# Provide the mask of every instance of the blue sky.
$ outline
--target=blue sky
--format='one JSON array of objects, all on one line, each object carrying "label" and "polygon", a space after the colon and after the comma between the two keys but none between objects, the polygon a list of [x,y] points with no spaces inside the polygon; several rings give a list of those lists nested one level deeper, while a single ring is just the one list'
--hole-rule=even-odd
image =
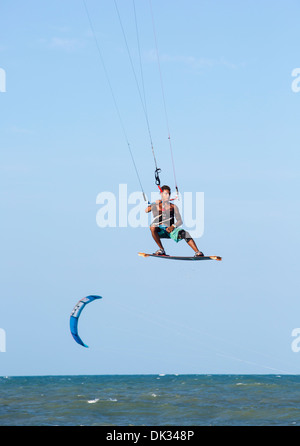
[{"label": "blue sky", "polygon": [[[298,42],[299,3],[295,1],[202,1],[152,0],[152,5],[179,191],[205,192],[204,235],[196,242],[205,254],[223,256],[223,262],[175,262],[139,257],[138,251],[153,252],[156,248],[147,228],[99,228],[96,223],[97,195],[106,190],[118,195],[119,184],[127,184],[129,194],[140,189],[82,0],[50,1],[2,1],[0,19],[0,67],[6,72],[6,92],[0,92],[1,174],[1,298],[0,327],[6,332],[6,352],[0,352],[0,375],[165,373],[300,373],[300,354],[292,350],[292,329],[300,327],[299,304],[299,126],[300,94],[292,90],[292,70],[300,66]],[[146,193],[155,191],[153,161],[145,119],[114,4],[107,0],[86,0],[109,77]],[[158,67],[148,0],[140,0],[136,5],[147,104],[153,140],[163,183],[174,185]],[[76,302],[91,293],[104,297],[86,307],[79,323],[81,337],[91,348],[85,349],[75,343],[69,332],[69,316]],[[134,64],[140,70],[132,1],[117,2]],[[178,255],[192,253],[186,245],[166,241],[166,251]]]}]

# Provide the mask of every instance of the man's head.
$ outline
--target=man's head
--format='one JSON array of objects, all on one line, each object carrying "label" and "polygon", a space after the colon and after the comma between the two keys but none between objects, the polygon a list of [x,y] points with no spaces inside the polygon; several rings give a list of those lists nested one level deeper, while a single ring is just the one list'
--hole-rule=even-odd
[{"label": "man's head", "polygon": [[161,195],[162,201],[169,201],[171,193],[171,190],[169,186],[165,185],[161,187]]}]

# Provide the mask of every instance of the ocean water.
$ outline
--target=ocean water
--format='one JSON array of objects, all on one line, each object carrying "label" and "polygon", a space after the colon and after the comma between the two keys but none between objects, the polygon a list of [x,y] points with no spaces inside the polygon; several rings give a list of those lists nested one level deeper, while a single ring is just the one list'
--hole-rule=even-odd
[{"label": "ocean water", "polygon": [[0,426],[6,426],[275,426],[300,425],[300,376],[274,375],[112,375],[108,376],[54,376],[32,377],[0,377]]}]

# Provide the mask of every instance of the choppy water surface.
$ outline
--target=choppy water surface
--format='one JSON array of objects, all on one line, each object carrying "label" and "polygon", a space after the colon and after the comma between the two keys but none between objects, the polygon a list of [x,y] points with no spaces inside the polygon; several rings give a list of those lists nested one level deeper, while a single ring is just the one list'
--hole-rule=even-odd
[{"label": "choppy water surface", "polygon": [[33,377],[0,377],[0,425],[21,426],[51,425],[74,426],[84,425],[129,426],[156,426],[263,425],[300,425],[300,376],[250,375],[245,376],[231,375],[165,375],[118,375],[116,376],[55,376]]}]

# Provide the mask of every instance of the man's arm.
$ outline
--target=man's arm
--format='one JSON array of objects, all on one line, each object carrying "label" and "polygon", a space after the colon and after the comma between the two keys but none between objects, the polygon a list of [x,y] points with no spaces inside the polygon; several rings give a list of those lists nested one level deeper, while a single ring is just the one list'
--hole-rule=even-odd
[{"label": "man's arm", "polygon": [[157,207],[161,202],[161,200],[156,200],[156,202],[150,203],[146,209],[145,210],[146,213],[148,213],[154,210],[154,211],[158,210],[158,207]]},{"label": "man's arm", "polygon": [[174,214],[176,222],[171,226],[168,229],[167,227],[167,232],[171,232],[176,228],[182,225],[183,223],[180,213],[177,206],[175,204],[174,206]]},{"label": "man's arm", "polygon": [[174,214],[176,221],[175,227],[178,227],[182,225],[183,223],[182,218],[179,211],[178,207],[175,204],[174,207]]}]

